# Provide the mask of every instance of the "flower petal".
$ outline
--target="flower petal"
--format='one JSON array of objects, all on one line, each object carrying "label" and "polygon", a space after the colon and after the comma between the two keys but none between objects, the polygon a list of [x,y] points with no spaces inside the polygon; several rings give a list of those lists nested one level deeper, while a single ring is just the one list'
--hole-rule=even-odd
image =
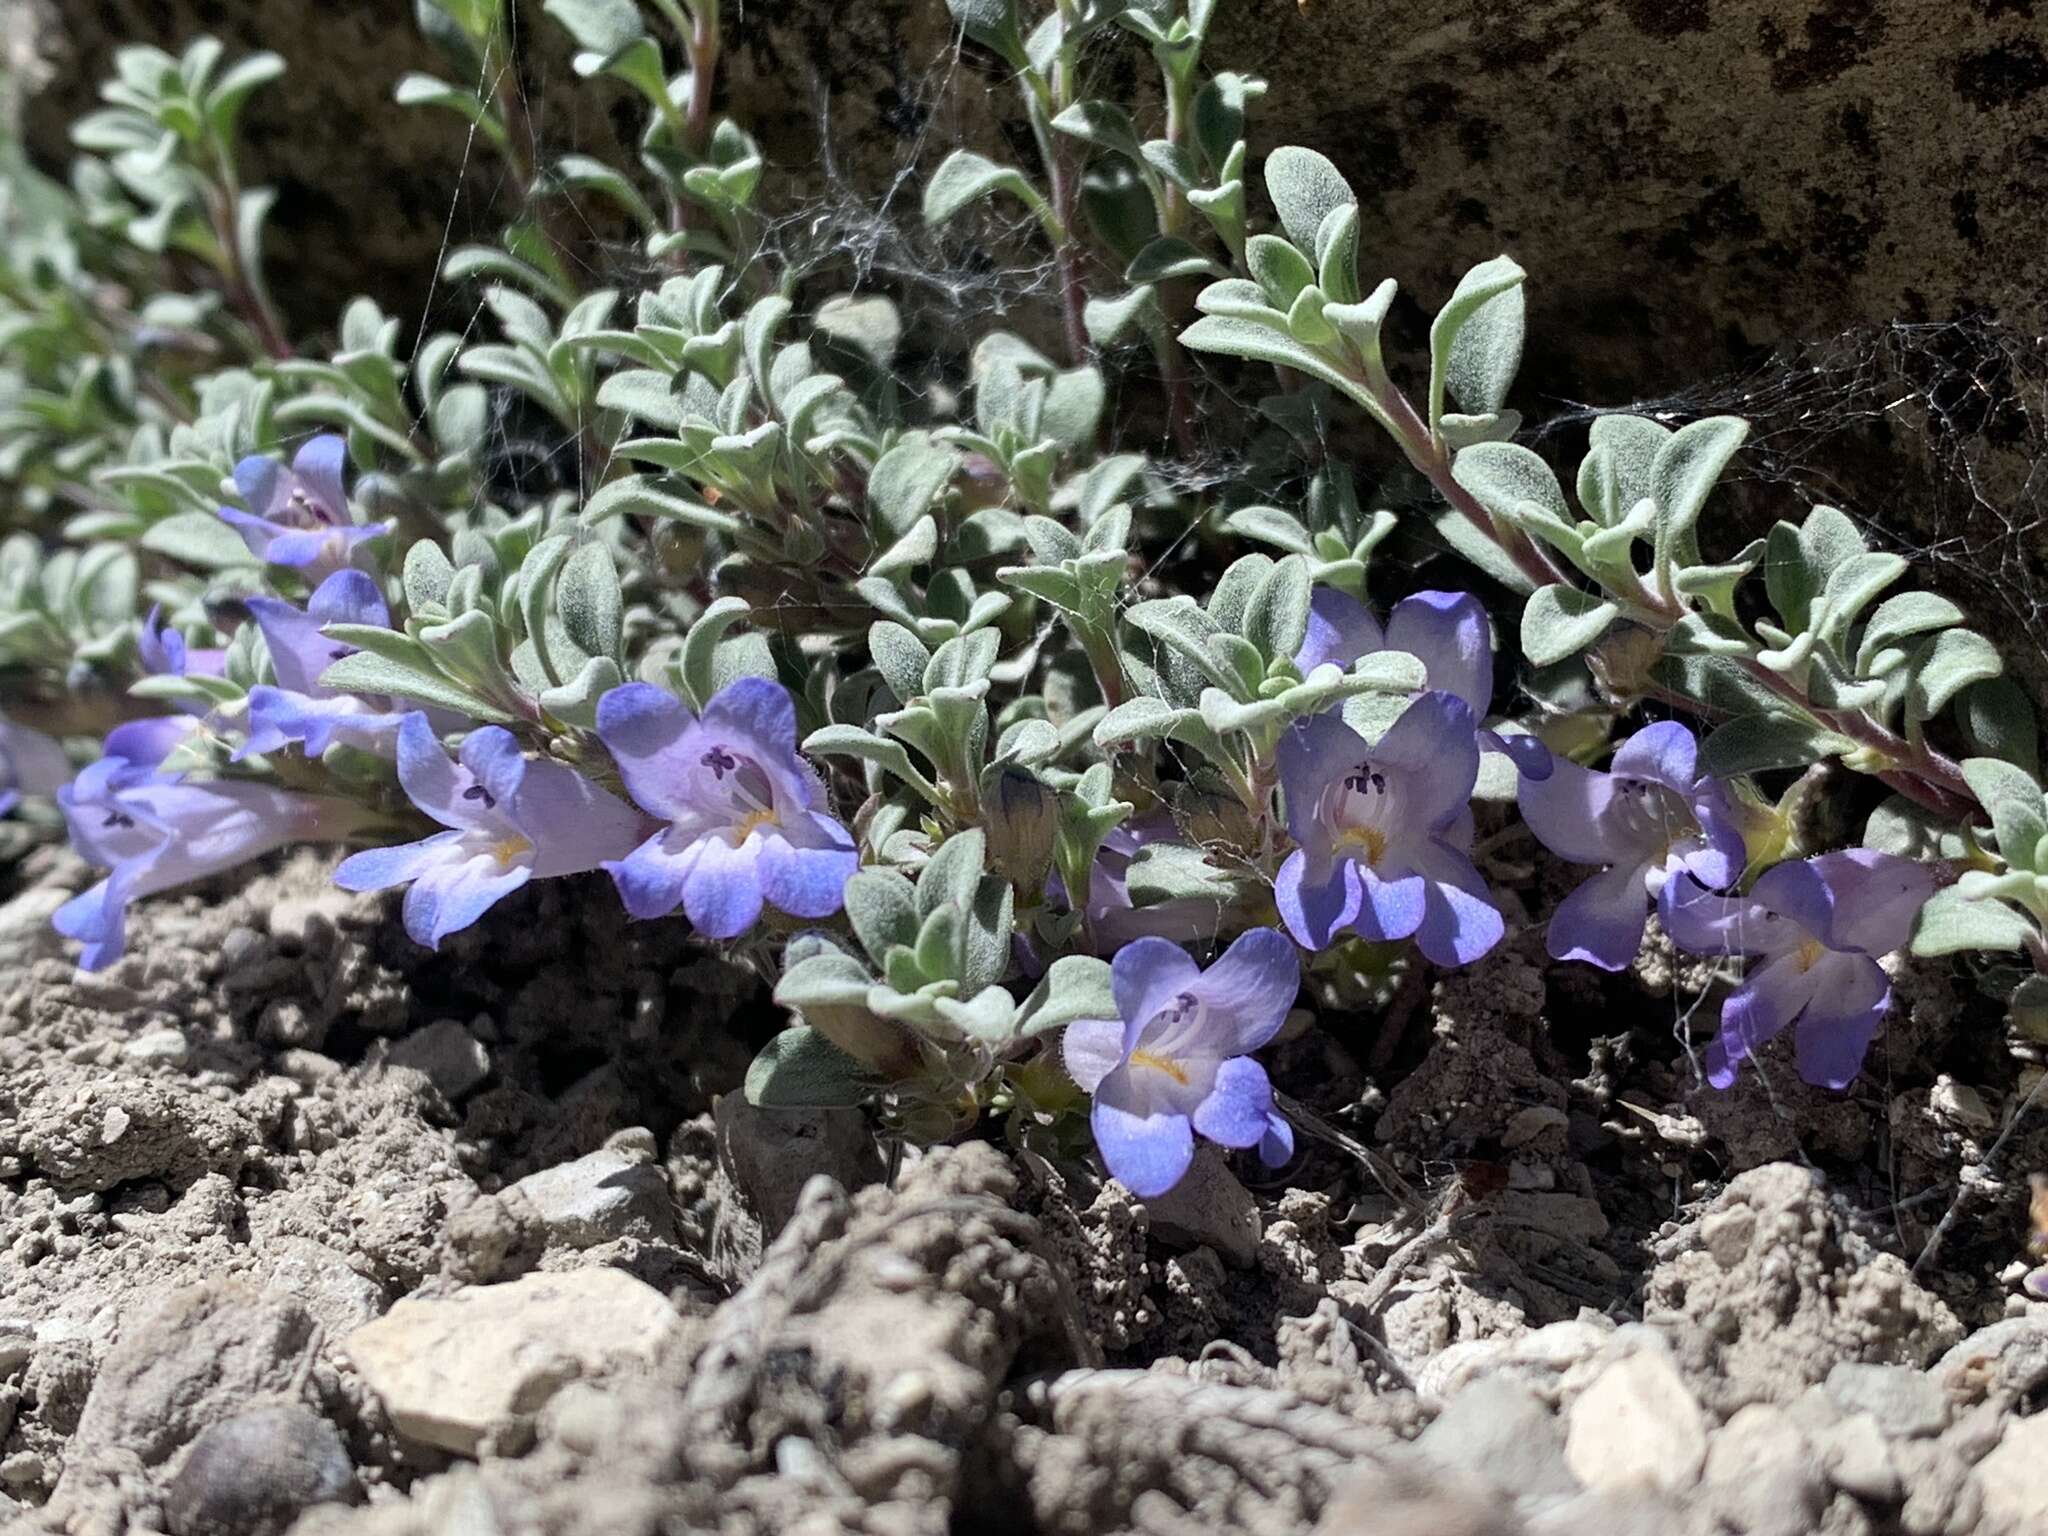
[{"label": "flower petal", "polygon": [[44,733],[0,718],[0,783],[24,793],[45,796],[52,795],[73,776],[70,760],[59,742]]},{"label": "flower petal", "polygon": [[397,770],[399,781],[414,805],[445,826],[466,829],[477,823],[480,805],[462,798],[468,781],[449,757],[424,714],[414,710],[405,717],[398,732]]},{"label": "flower petal", "polygon": [[1935,891],[1938,882],[1935,872],[1927,865],[1869,849],[1856,848],[1824,854],[1810,861],[1822,881],[1835,893],[1830,927],[1820,935],[1830,948],[1880,956],[1903,947],[1910,938],[1918,912]]},{"label": "flower petal", "polygon": [[267,552],[273,540],[285,532],[283,528],[258,515],[226,507],[216,508],[218,516],[236,530],[251,553],[260,558],[267,558]]},{"label": "flower petal", "polygon": [[1327,847],[1329,833],[1317,820],[1318,809],[1327,787],[1356,768],[1369,754],[1365,739],[1346,725],[1335,711],[1300,720],[1280,738],[1277,751],[1279,775],[1285,798],[1288,829],[1303,847]]},{"label": "flower petal", "polygon": [[343,475],[347,455],[344,437],[336,434],[322,434],[309,440],[300,448],[293,461],[292,472],[336,522],[347,522],[347,503]]},{"label": "flower petal", "polygon": [[532,870],[524,864],[504,867],[487,857],[479,856],[458,863],[442,862],[425,871],[409,886],[402,906],[406,932],[420,945],[436,951],[442,939],[475,923],[493,905],[528,882]]},{"label": "flower petal", "polygon": [[1210,1056],[1237,1057],[1262,1047],[1277,1034],[1295,1000],[1300,986],[1300,962],[1295,945],[1276,929],[1261,927],[1246,931],[1186,989],[1204,1003],[1218,1031],[1201,1044]]},{"label": "flower petal", "polygon": [[1317,586],[1313,591],[1304,641],[1293,662],[1304,675],[1323,663],[1334,663],[1348,671],[1357,659],[1386,647],[1381,626],[1364,604],[1349,594],[1328,586]]},{"label": "flower petal", "polygon": [[[515,737],[502,727],[486,726],[470,733],[465,737],[458,753],[461,765],[485,793],[484,809],[497,811],[508,818],[513,814],[512,807],[528,771],[528,764]],[[467,787],[463,793],[465,799],[474,798]]]},{"label": "flower petal", "polygon": [[240,496],[250,511],[260,516],[268,513],[279,494],[285,471],[279,459],[265,455],[251,455],[239,460],[233,468],[232,477]]},{"label": "flower petal", "polygon": [[1336,934],[1355,923],[1364,899],[1364,889],[1357,862],[1347,859],[1323,860],[1314,868],[1306,852],[1297,848],[1283,863],[1275,880],[1275,903],[1284,924],[1297,943],[1312,951],[1328,948]]},{"label": "flower petal", "polygon": [[715,833],[698,839],[687,854],[688,865],[682,881],[685,912],[699,932],[716,939],[732,939],[756,924],[763,904],[758,842],[753,839],[737,848]]},{"label": "flower petal", "polygon": [[307,603],[307,613],[321,624],[347,624],[390,627],[389,611],[382,593],[374,579],[362,571],[350,569],[337,572],[327,577],[311,595]]},{"label": "flower petal", "polygon": [[736,737],[754,746],[758,758],[780,760],[794,757],[797,751],[795,706],[787,689],[777,682],[757,677],[745,677],[728,684],[706,703],[704,721],[707,729],[721,736]]},{"label": "flower petal", "polygon": [[447,861],[447,849],[461,838],[461,832],[445,831],[412,843],[358,852],[343,861],[332,877],[335,884],[345,891],[368,891],[385,889],[418,879],[432,868]]},{"label": "flower petal", "polygon": [[1426,666],[1426,688],[1450,693],[1467,703],[1476,718],[1483,718],[1490,707],[1493,688],[1492,630],[1483,606],[1469,593],[1422,591],[1405,598],[1392,608],[1386,628],[1385,649],[1413,653]]},{"label": "flower petal", "polygon": [[1505,935],[1503,914],[1492,903],[1484,881],[1467,857],[1433,841],[1420,868],[1426,880],[1424,917],[1413,935],[1422,954],[1433,963],[1445,967],[1471,964],[1489,952]]},{"label": "flower petal", "polygon": [[1062,1058],[1068,1074],[1082,1091],[1094,1095],[1103,1079],[1124,1062],[1123,1037],[1125,1028],[1120,1020],[1082,1019],[1070,1023],[1065,1029],[1062,1044]]},{"label": "flower petal", "polygon": [[1609,774],[1589,770],[1564,758],[1556,758],[1549,775],[1541,779],[1523,778],[1518,789],[1518,806],[1528,828],[1551,853],[1572,863],[1609,864],[1630,860],[1639,851],[1620,831],[1614,780]]},{"label": "flower petal", "polygon": [[1724,889],[1738,881],[1747,865],[1747,845],[1724,790],[1716,780],[1702,779],[1691,798],[1691,809],[1701,829],[1701,837],[1683,857],[1681,866],[1709,889]]},{"label": "flower petal", "polygon": [[1413,936],[1427,918],[1427,882],[1421,874],[1410,874],[1391,881],[1383,879],[1368,867],[1355,866],[1361,888],[1361,902],[1351,927],[1363,937],[1376,942],[1396,941]]},{"label": "flower petal", "polygon": [[1640,949],[1649,905],[1643,865],[1616,865],[1593,875],[1568,894],[1549,920],[1546,945],[1549,954],[1558,959],[1584,961],[1609,971],[1620,971],[1631,965]]},{"label": "flower petal", "polygon": [[1781,1032],[1810,1001],[1812,990],[1811,974],[1798,964],[1796,956],[1780,955],[1753,970],[1723,1005],[1720,1032],[1705,1052],[1707,1080],[1716,1087],[1726,1089],[1734,1083],[1739,1063]]},{"label": "flower petal", "polygon": [[623,858],[604,861],[601,867],[612,876],[623,904],[632,918],[645,920],[669,916],[682,901],[685,878],[693,862],[682,854],[670,851],[666,845],[667,833],[659,833],[647,839]]},{"label": "flower petal", "polygon": [[1728,897],[1709,892],[1687,873],[1673,873],[1659,893],[1659,920],[1679,947],[1696,954],[1757,954],[1777,951],[1801,941],[1799,927],[1754,897]]},{"label": "flower petal", "polygon": [[273,534],[260,551],[262,558],[272,564],[301,569],[332,563],[334,530],[324,529],[281,529]]},{"label": "flower petal", "polygon": [[1800,1077],[1808,1083],[1836,1091],[1847,1087],[1860,1071],[1864,1059],[1889,1010],[1891,995],[1890,981],[1875,960],[1863,955],[1829,954],[1812,967],[1813,994],[1795,1027],[1795,1058]]},{"label": "flower petal", "polygon": [[1111,967],[1112,992],[1125,1027],[1125,1052],[1134,1047],[1143,1028],[1179,994],[1192,988],[1201,970],[1185,951],[1165,939],[1145,936],[1125,945],[1114,957]]},{"label": "flower petal", "polygon": [[594,784],[568,765],[542,758],[524,764],[524,772],[509,802],[500,801],[500,808],[512,826],[534,846],[534,878],[548,878],[595,869],[607,861],[625,857],[648,834],[648,821],[636,809]]},{"label": "flower petal", "polygon": [[1480,764],[1475,714],[1463,700],[1445,691],[1424,692],[1406,708],[1368,753],[1374,766],[1400,772],[1399,813],[1407,825],[1417,830],[1440,828],[1465,811],[1470,801]]},{"label": "flower petal", "polygon": [[1270,1168],[1281,1168],[1293,1158],[1295,1141],[1292,1125],[1276,1112],[1269,1115],[1265,1132],[1259,1143],[1258,1154],[1263,1164]]},{"label": "flower petal", "polygon": [[682,791],[692,767],[681,744],[696,720],[679,699],[649,683],[629,683],[610,690],[598,701],[597,732],[617,764],[630,795],[642,808],[673,820],[691,809]]},{"label": "flower petal", "polygon": [[782,829],[786,835],[772,835],[768,828],[754,834],[762,840],[760,859],[761,880],[767,900],[781,911],[802,918],[824,918],[841,909],[847,882],[859,868],[860,856],[851,836],[839,822],[821,813],[805,811]]},{"label": "flower petal", "polygon": [[1230,1148],[1247,1148],[1258,1144],[1266,1135],[1273,1102],[1270,1079],[1263,1066],[1247,1056],[1237,1056],[1220,1063],[1210,1093],[1195,1107],[1192,1117],[1193,1130],[1209,1140]]},{"label": "flower petal", "polygon": [[1176,1185],[1186,1173],[1193,1156],[1193,1132],[1188,1116],[1169,1112],[1139,1116],[1118,1103],[1128,1088],[1128,1066],[1120,1066],[1103,1080],[1096,1094],[1091,1114],[1091,1125],[1098,1149],[1109,1172],[1141,1199],[1158,1198]]},{"label": "flower petal", "polygon": [[1657,721],[1642,728],[1617,747],[1609,764],[1612,774],[1659,783],[1683,796],[1690,796],[1698,779],[1698,742],[1690,729],[1675,721]]}]

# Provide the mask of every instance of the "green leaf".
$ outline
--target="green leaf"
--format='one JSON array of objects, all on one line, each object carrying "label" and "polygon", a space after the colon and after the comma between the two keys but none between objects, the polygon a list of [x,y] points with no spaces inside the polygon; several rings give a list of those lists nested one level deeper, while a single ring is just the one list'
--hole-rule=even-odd
[{"label": "green leaf", "polygon": [[321,674],[320,685],[334,691],[362,694],[386,694],[445,708],[484,723],[510,724],[513,717],[439,671],[416,666],[363,650],[336,661]]},{"label": "green leaf", "polygon": [[908,703],[923,692],[923,678],[932,658],[931,653],[914,632],[902,625],[888,620],[879,620],[870,625],[868,636],[870,656],[900,703]]},{"label": "green leaf", "polygon": [[1618,605],[1583,590],[1553,583],[1534,592],[1523,609],[1520,632],[1522,652],[1533,665],[1546,666],[1583,651],[1602,636],[1620,613]]},{"label": "green leaf", "polygon": [[1317,234],[1328,214],[1340,205],[1357,201],[1351,187],[1331,161],[1315,151],[1296,146],[1284,146],[1274,150],[1265,162],[1264,173],[1267,190],[1289,240],[1305,253],[1315,250]]},{"label": "green leaf", "polygon": [[595,730],[598,703],[604,695],[621,684],[624,679],[618,663],[608,656],[596,655],[588,658],[574,677],[563,684],[543,690],[536,700],[544,711],[567,724],[585,730]]},{"label": "green leaf", "polygon": [[1519,366],[1525,327],[1525,302],[1521,289],[1526,273],[1509,258],[1501,255],[1469,270],[1432,324],[1428,422],[1434,432],[1441,422],[1447,388],[1468,413],[1498,412]]},{"label": "green leaf", "polygon": [[2000,856],[2010,868],[2038,873],[2037,852],[2043,838],[2048,836],[2048,813],[2044,813],[2044,796],[2042,787],[2028,772],[2002,759],[1982,757],[1963,760],[1960,767],[1973,795],[1991,818]]},{"label": "green leaf", "polygon": [[1238,315],[1207,314],[1181,333],[1180,342],[1190,350],[1228,355],[1288,367],[1331,385],[1384,423],[1385,419],[1379,406],[1357,381],[1335,364],[1282,331]]},{"label": "green leaf", "polygon": [[1143,148],[1128,112],[1115,102],[1092,99],[1076,102],[1053,118],[1051,123],[1052,129],[1138,161],[1144,160]]},{"label": "green leaf", "polygon": [[756,1056],[745,1074],[743,1090],[747,1103],[759,1107],[849,1107],[861,1104],[881,1085],[879,1077],[834,1044],[823,1033],[807,1025],[795,1025],[780,1031]]},{"label": "green leaf", "polygon": [[210,512],[182,512],[149,526],[138,542],[142,548],[163,555],[199,570],[218,570],[259,564],[258,558],[247,547],[239,534],[228,524]]},{"label": "green leaf", "polygon": [[1253,278],[1259,285],[1271,307],[1284,311],[1294,304],[1301,292],[1315,283],[1316,275],[1308,259],[1293,245],[1281,238],[1268,235],[1253,236],[1246,244],[1246,261]]},{"label": "green leaf", "polygon": [[744,598],[726,595],[706,607],[686,633],[676,655],[675,675],[686,702],[701,715],[718,689],[717,652],[728,631],[750,613],[751,607]]},{"label": "green leaf", "polygon": [[1963,693],[1960,720],[1971,743],[1984,755],[2002,759],[2037,777],[2039,772],[2039,727],[2034,707],[2027,691],[2007,675],[1974,684]]},{"label": "green leaf", "polygon": [[1670,429],[1645,418],[1616,413],[1596,418],[1589,431],[1589,450],[1581,465],[1577,483],[1580,505],[1588,517],[1606,527],[1615,524],[1643,499],[1656,497],[1654,470],[1656,459],[1673,435]]},{"label": "green leaf", "polygon": [[811,734],[802,743],[806,754],[848,756],[872,763],[895,776],[938,807],[947,804],[944,795],[913,765],[903,744],[874,734],[860,727],[846,724],[826,725]]},{"label": "green leaf", "polygon": [[1313,557],[1317,553],[1313,537],[1300,521],[1282,510],[1267,506],[1239,508],[1223,520],[1224,530],[1237,536],[1271,544],[1289,552]]},{"label": "green leaf", "polygon": [[685,523],[732,536],[742,531],[740,520],[691,498],[670,493],[658,487],[654,479],[644,476],[625,476],[608,482],[593,493],[578,518],[582,526],[588,528],[622,515],[656,517]]},{"label": "green leaf", "polygon": [[1111,987],[1110,964],[1092,956],[1070,955],[1057,958],[1018,1011],[1017,1034],[1028,1039],[1084,1018],[1115,1020],[1120,1016]]},{"label": "green leaf", "polygon": [[882,966],[893,946],[915,946],[920,925],[912,882],[897,871],[876,868],[858,870],[846,883],[843,900],[850,925],[877,967]]},{"label": "green leaf", "polygon": [[1854,740],[1806,721],[1783,714],[1754,714],[1735,717],[1713,730],[1702,746],[1702,764],[1708,773],[1720,777],[1790,768],[1803,768],[1856,747]]},{"label": "green leaf", "polygon": [[568,30],[579,47],[606,60],[614,58],[646,35],[644,20],[635,0],[545,0],[543,10]]},{"label": "green leaf", "polygon": [[1275,563],[1254,591],[1240,630],[1268,662],[1285,659],[1291,660],[1303,643],[1308,623],[1311,597],[1311,580],[1307,560],[1299,554],[1290,555]]},{"label": "green leaf", "polygon": [[1868,676],[1882,654],[1909,638],[1962,623],[1966,617],[1962,609],[1948,599],[1930,592],[1910,591],[1888,599],[1878,607],[1863,630],[1857,646],[1855,665],[1858,674]]},{"label": "green leaf", "polygon": [[1569,512],[1563,491],[1550,467],[1534,451],[1515,443],[1486,441],[1459,451],[1452,462],[1453,478],[1496,518],[1541,536],[1569,554],[1576,554],[1584,545]]},{"label": "green leaf", "polygon": [[1911,945],[1912,954],[1922,957],[1938,957],[1966,951],[2007,952],[2019,950],[2039,931],[2035,923],[2001,901],[1965,898],[1955,886],[1938,891],[1921,909]]},{"label": "green leaf", "polygon": [[1683,566],[1698,563],[1696,529],[1703,507],[1725,469],[1748,436],[1749,424],[1736,417],[1713,417],[1691,423],[1663,440],[1650,469],[1649,493],[1657,503],[1662,520],[1659,550],[1668,552],[1668,559]]},{"label": "green leaf", "polygon": [[1052,217],[1046,203],[1022,172],[1013,167],[1003,166],[974,151],[959,148],[938,167],[926,185],[923,202],[923,218],[928,225],[942,224],[973,202],[1005,191],[1017,197],[1044,221]]},{"label": "green leaf", "polygon": [[429,539],[416,540],[408,551],[403,564],[402,584],[408,612],[417,615],[424,611],[444,607],[455,570],[439,544]]},{"label": "green leaf", "polygon": [[1193,711],[1174,708],[1158,698],[1138,697],[1128,700],[1109,711],[1096,725],[1093,734],[1094,744],[1105,750],[1113,750],[1116,744],[1166,738]]},{"label": "green leaf", "polygon": [[1907,687],[1907,706],[1912,719],[1923,722],[1937,716],[1960,691],[1971,684],[2000,676],[2003,670],[2002,659],[1990,641],[1970,630],[1951,629],[1939,633],[1924,649]]},{"label": "green leaf", "polygon": [[565,562],[555,589],[557,611],[572,641],[588,656],[607,656],[616,661],[621,659],[623,600],[617,573],[609,548],[594,540],[578,547]]},{"label": "green leaf", "polygon": [[867,480],[867,499],[871,514],[891,539],[901,538],[931,507],[950,482],[959,465],[959,455],[920,436],[906,437],[877,460]]}]

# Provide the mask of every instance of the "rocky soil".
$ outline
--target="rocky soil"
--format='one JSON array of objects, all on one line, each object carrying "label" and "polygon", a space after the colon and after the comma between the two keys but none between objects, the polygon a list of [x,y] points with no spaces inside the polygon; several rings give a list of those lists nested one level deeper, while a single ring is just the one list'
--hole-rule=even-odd
[{"label": "rocky soil", "polygon": [[672,924],[626,925],[572,882],[527,892],[435,957],[409,944],[381,900],[334,892],[315,853],[137,910],[131,956],[101,976],[77,975],[43,921],[87,872],[49,847],[16,865],[0,930],[0,1525],[31,1532],[313,1536],[1033,1533],[2016,1533],[2048,1529],[2048,1306],[2021,1294],[2026,1170],[2048,1164],[2048,1124],[1992,1013],[1944,973],[1902,976],[1903,1003],[1868,1075],[1847,1099],[1809,1093],[1776,1061],[1725,1097],[1696,1088],[1681,1039],[1700,979],[1652,956],[1611,989],[1507,948],[1391,1027],[1334,1019],[1276,1049],[1276,1079],[1304,1105],[1306,1155],[1278,1181],[1212,1156],[1174,1196],[1144,1205],[1090,1170],[983,1142],[922,1152],[877,1147],[857,1114],[755,1112],[729,1091],[774,1018],[749,974],[690,946]]}]

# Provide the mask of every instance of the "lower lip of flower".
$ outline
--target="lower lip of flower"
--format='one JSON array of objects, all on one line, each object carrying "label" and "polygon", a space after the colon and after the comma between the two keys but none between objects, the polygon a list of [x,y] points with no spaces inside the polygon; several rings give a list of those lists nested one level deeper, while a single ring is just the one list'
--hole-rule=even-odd
[{"label": "lower lip of flower", "polygon": [[1163,1073],[1180,1086],[1187,1087],[1192,1079],[1182,1065],[1170,1058],[1145,1050],[1135,1050],[1130,1057],[1130,1063]]},{"label": "lower lip of flower", "polygon": [[750,811],[733,827],[732,832],[735,845],[742,843],[755,831],[761,827],[775,825],[777,821],[775,813],[771,810]]},{"label": "lower lip of flower", "polygon": [[522,836],[514,834],[506,837],[490,845],[488,852],[500,865],[509,865],[533,850],[533,844]]}]

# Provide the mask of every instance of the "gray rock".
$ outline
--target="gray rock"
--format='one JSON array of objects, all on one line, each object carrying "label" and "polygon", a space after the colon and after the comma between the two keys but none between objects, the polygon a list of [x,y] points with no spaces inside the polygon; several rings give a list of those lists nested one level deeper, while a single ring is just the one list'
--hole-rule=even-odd
[{"label": "gray rock", "polygon": [[1579,1484],[1566,1463],[1564,1438],[1552,1413],[1531,1389],[1506,1376],[1491,1376],[1466,1385],[1416,1441],[1418,1449],[1439,1465],[1485,1478],[1509,1498],[1532,1500],[1568,1496],[1578,1491]]},{"label": "gray rock", "polygon": [[1928,1375],[1908,1367],[1865,1364],[1845,1361],[1835,1366],[1825,1382],[1826,1391],[1845,1415],[1866,1412],[1872,1415],[1885,1435],[1895,1438],[1935,1436],[1941,1433],[1949,1419],[1949,1401],[1938,1384]]},{"label": "gray rock", "polygon": [[1701,1407],[1668,1357],[1654,1350],[1640,1350],[1611,1363],[1572,1404],[1567,1415],[1566,1463],[1589,1489],[1626,1489],[1645,1486],[1667,1493],[1681,1492],[1693,1483],[1701,1471],[1707,1451],[1707,1423]]},{"label": "gray rock", "polygon": [[582,1249],[629,1235],[646,1240],[675,1241],[676,1235],[669,1187],[664,1169],[641,1156],[611,1146],[530,1175],[514,1184],[503,1195],[509,1206],[524,1202],[526,1216],[544,1232],[548,1245]]},{"label": "gray rock", "polygon": [[2048,1381],[2048,1316],[2030,1315],[1997,1322],[1970,1335],[1945,1353],[1929,1374],[1953,1400],[1964,1403],[1988,1400],[2007,1402],[2032,1396]]},{"label": "gray rock", "polygon": [[505,1285],[467,1287],[445,1297],[401,1299],[385,1316],[353,1332],[339,1346],[386,1409],[398,1434],[412,1442],[474,1457],[487,1440],[533,1415],[567,1382],[651,1357],[673,1337],[679,1323],[675,1311],[658,1291],[620,1270],[590,1269],[532,1275]]},{"label": "gray rock", "polygon": [[2003,1533],[2020,1536],[2048,1529],[2048,1412],[2011,1420],[1998,1445],[1974,1468],[1974,1478],[1982,1500],[1982,1516],[1987,1536]]},{"label": "gray rock", "polygon": [[804,1185],[815,1175],[827,1175],[849,1192],[882,1180],[884,1165],[865,1115],[855,1108],[764,1109],[747,1103],[742,1094],[730,1093],[719,1099],[714,1115],[720,1166],[761,1222],[766,1237],[772,1239],[794,1212]]},{"label": "gray rock", "polygon": [[1703,1475],[1702,1501],[1730,1526],[1751,1536],[1805,1536],[1814,1529],[1828,1492],[1809,1441],[1791,1412],[1777,1405],[1751,1404],[1737,1411],[1711,1439]]},{"label": "gray rock", "polygon": [[1221,1152],[1208,1142],[1200,1145],[1186,1175],[1167,1194],[1144,1201],[1150,1232],[1165,1242],[1186,1247],[1208,1246],[1233,1267],[1249,1268],[1256,1260],[1263,1222],[1255,1200],[1229,1169]]},{"label": "gray rock", "polygon": [[1875,1416],[1856,1412],[1815,1435],[1816,1452],[1827,1477],[1837,1488],[1871,1502],[1894,1503],[1902,1496],[1898,1470]]},{"label": "gray rock", "polygon": [[393,1045],[386,1059],[391,1066],[410,1068],[424,1074],[450,1103],[455,1103],[482,1084],[492,1070],[487,1049],[458,1021],[443,1019],[432,1023]]},{"label": "gray rock", "polygon": [[252,1407],[208,1428],[194,1441],[165,1495],[164,1509],[171,1536],[278,1536],[303,1510],[320,1503],[355,1502],[359,1491],[347,1449],[334,1425],[302,1405],[290,1402]]}]

